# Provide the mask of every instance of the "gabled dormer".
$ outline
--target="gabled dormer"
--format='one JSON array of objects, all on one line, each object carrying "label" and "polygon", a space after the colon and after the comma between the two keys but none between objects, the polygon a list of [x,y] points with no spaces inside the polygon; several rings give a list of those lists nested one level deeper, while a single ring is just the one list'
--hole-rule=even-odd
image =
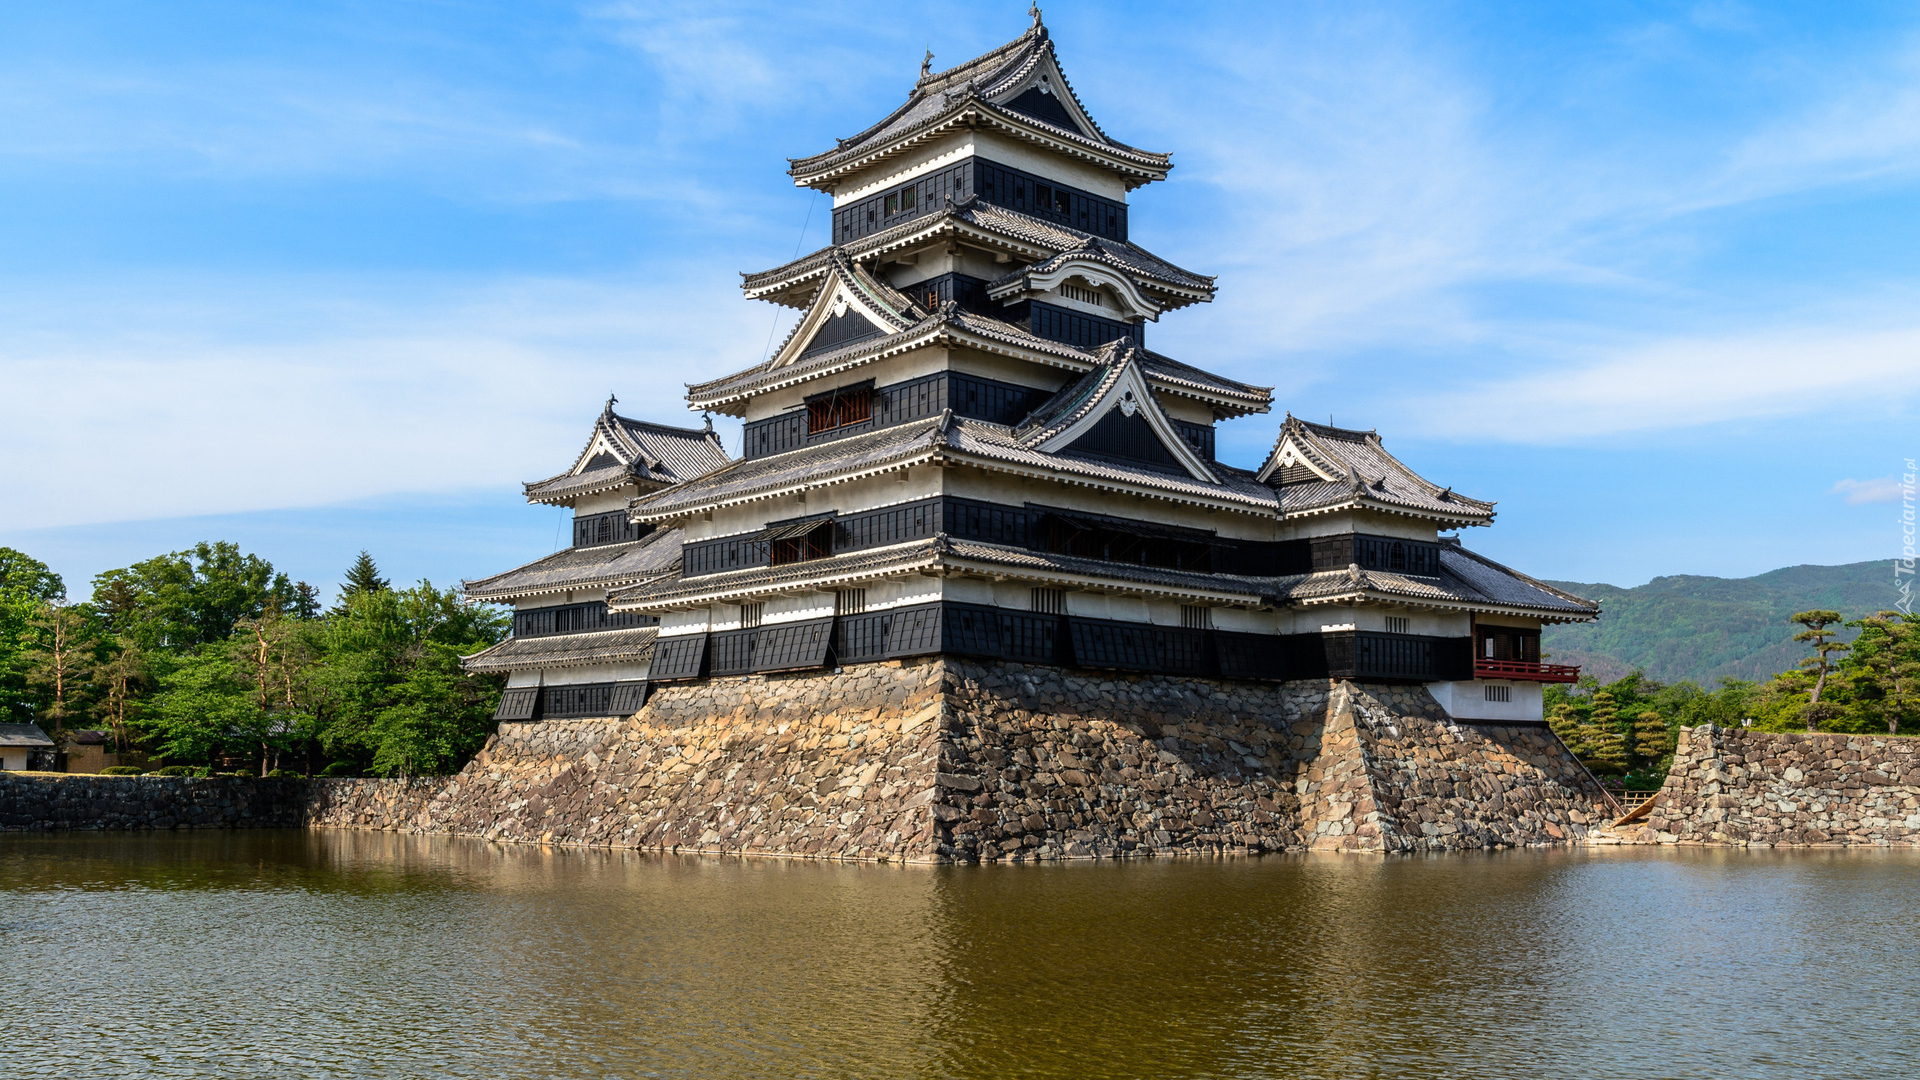
[{"label": "gabled dormer", "polygon": [[1166,414],[1149,385],[1141,364],[1142,352],[1125,340],[1104,348],[1099,365],[1057,393],[1014,430],[1020,445],[1048,454],[1070,453],[1130,461],[1183,472],[1204,483],[1219,483],[1214,471]]},{"label": "gabled dormer", "polygon": [[835,248],[826,275],[816,291],[812,305],[771,360],[770,367],[777,368],[860,342],[907,330],[927,315],[902,293],[872,276]]},{"label": "gabled dormer", "polygon": [[622,417],[612,410],[618,399],[610,396],[571,468],[555,477],[522,485],[529,503],[570,507],[597,520],[583,525],[584,517],[576,522],[576,545],[609,542],[608,538],[636,539],[623,531],[624,512],[612,509],[626,499],[658,491],[718,469],[730,461],[709,421],[705,428],[687,429]]},{"label": "gabled dormer", "polygon": [[1494,503],[1462,496],[1421,477],[1385,450],[1378,433],[1310,423],[1288,415],[1273,449],[1255,477],[1280,491],[1282,518],[1359,510],[1428,519],[1443,527],[1492,524]]}]

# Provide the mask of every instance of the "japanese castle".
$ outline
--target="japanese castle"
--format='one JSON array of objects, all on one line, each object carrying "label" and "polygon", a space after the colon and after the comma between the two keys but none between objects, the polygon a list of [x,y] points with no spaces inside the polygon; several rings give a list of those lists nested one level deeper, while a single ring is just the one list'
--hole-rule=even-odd
[{"label": "japanese castle", "polygon": [[730,457],[712,428],[674,428],[621,417],[610,399],[566,472],[525,486],[528,501],[573,508],[573,546],[504,574],[466,583],[469,600],[514,604],[513,637],[467,660],[469,671],[509,674],[499,720],[625,716],[640,709],[651,685],[948,656],[1229,681],[1354,680],[1424,684],[1457,720],[1540,721],[1542,682],[1572,681],[1577,669],[1541,662],[1542,624],[1596,619],[1598,606],[1476,555],[1447,533],[1493,522],[1493,505],[1424,479],[1387,451],[1379,434],[1283,418],[1267,458],[1251,470],[1217,460],[1215,425],[1271,413],[1274,394],[1154,351],[1148,324],[1214,296],[1216,280],[1164,260],[1133,241],[1127,196],[1169,174],[1171,157],[1118,142],[1096,124],[1066,78],[1036,9],[1032,27],[1011,43],[945,72],[924,66],[905,103],[874,125],[819,154],[790,161],[793,182],[832,195],[831,246],[742,280],[745,296],[802,311],[792,333],[764,363],[688,386],[689,408],[744,421],[742,452]]}]

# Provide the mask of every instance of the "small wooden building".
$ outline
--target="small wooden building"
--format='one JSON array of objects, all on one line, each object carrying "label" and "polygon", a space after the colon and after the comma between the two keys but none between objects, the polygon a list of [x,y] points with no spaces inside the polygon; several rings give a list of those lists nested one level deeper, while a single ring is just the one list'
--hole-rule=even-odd
[{"label": "small wooden building", "polygon": [[50,757],[56,749],[56,743],[36,724],[0,724],[0,767],[7,771],[22,771],[34,767],[34,757],[44,755]]}]

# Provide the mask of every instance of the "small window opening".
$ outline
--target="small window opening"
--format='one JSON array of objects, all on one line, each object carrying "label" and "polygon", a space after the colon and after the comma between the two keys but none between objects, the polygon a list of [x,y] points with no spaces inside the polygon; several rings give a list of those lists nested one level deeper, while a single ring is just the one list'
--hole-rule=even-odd
[{"label": "small window opening", "polygon": [[1181,625],[1188,629],[1210,629],[1212,624],[1210,608],[1203,605],[1181,605]]},{"label": "small window opening", "polygon": [[740,604],[740,622],[742,628],[755,628],[761,626],[764,613],[764,602],[755,602]]},{"label": "small window opening", "polygon": [[884,205],[884,211],[885,215],[890,217],[898,213],[900,209],[900,198],[898,194],[893,194],[886,197]]},{"label": "small window opening", "polygon": [[808,433],[812,435],[871,420],[872,390],[871,386],[860,386],[832,392],[808,402]]},{"label": "small window opening", "polygon": [[1051,209],[1053,202],[1053,190],[1050,185],[1042,184],[1036,184],[1034,190],[1034,204],[1037,209]]},{"label": "small window opening", "polygon": [[1388,568],[1392,570],[1405,571],[1407,567],[1407,554],[1405,545],[1399,542],[1394,542],[1389,549]]},{"label": "small window opening", "polygon": [[1488,684],[1484,686],[1485,700],[1489,702],[1507,703],[1511,701],[1511,686],[1505,685]]},{"label": "small window opening", "polygon": [[916,200],[916,192],[914,187],[910,186],[901,190],[899,195],[901,211],[913,210]]},{"label": "small window opening", "polygon": [[1055,190],[1053,204],[1055,211],[1062,214],[1069,214],[1071,210],[1071,198],[1069,193],[1063,190]]},{"label": "small window opening", "polygon": [[1395,634],[1409,634],[1409,617],[1401,617],[1389,616],[1385,618],[1387,632]]},{"label": "small window opening", "polygon": [[833,527],[831,522],[822,522],[819,526],[803,536],[773,540],[770,551],[770,563],[777,566],[823,558],[831,556]]},{"label": "small window opening", "polygon": [[866,588],[847,588],[838,590],[836,596],[836,615],[844,616],[864,613],[866,609]]},{"label": "small window opening", "polygon": [[1031,609],[1037,613],[1061,615],[1065,613],[1065,593],[1063,589],[1036,587],[1031,590]]}]

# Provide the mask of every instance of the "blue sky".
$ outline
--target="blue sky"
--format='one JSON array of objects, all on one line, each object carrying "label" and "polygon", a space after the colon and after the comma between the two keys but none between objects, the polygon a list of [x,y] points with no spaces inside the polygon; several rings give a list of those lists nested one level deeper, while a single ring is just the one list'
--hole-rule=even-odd
[{"label": "blue sky", "polygon": [[[736,279],[826,242],[827,200],[791,186],[784,163],[864,127],[903,99],[926,47],[946,67],[1020,33],[1025,3],[836,5],[437,3],[8,5],[0,12],[0,540],[52,563],[81,595],[93,573],[204,539],[230,539],[327,588],[363,546],[398,580],[483,577],[554,549],[561,511],[522,505],[517,485],[564,469],[610,389],[629,414],[688,424],[680,385],[756,363],[791,313],[740,299]],[[1046,3],[1067,74],[1100,123],[1124,142],[1175,154],[1173,178],[1134,193],[1133,238],[1185,267],[1220,275],[1219,300],[1151,327],[1152,345],[1192,363],[1276,388],[1276,414],[1223,425],[1221,457],[1252,466],[1271,442],[1281,411],[1382,431],[1389,447],[1433,480],[1500,503],[1499,522],[1467,543],[1538,576],[1629,585],[1668,573],[1748,575],[1784,565],[1893,557],[1899,538],[1890,482],[1920,449],[1920,10],[1906,4],[1282,4]]]}]

